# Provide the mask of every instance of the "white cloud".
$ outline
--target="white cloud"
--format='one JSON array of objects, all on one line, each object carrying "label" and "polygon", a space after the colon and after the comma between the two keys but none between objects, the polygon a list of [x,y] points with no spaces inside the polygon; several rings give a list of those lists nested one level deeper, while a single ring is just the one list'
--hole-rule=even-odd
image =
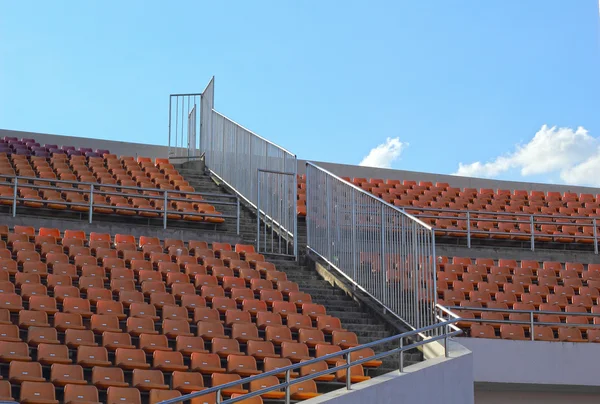
[{"label": "white cloud", "polygon": [[600,176],[595,173],[600,173],[600,139],[590,136],[587,130],[582,127],[576,129],[568,128],[549,127],[544,124],[541,128],[529,142],[523,145],[516,145],[515,150],[485,163],[478,161],[468,164],[459,163],[458,171],[454,175],[492,178],[512,170],[518,170],[523,177],[534,175],[557,173],[564,182],[575,185],[593,185],[600,186]]},{"label": "white cloud", "polygon": [[388,137],[385,142],[370,150],[369,154],[363,158],[359,164],[361,166],[365,166],[383,168],[391,168],[391,163],[399,158],[404,148],[408,146],[408,143],[401,142],[399,138],[390,138]]}]

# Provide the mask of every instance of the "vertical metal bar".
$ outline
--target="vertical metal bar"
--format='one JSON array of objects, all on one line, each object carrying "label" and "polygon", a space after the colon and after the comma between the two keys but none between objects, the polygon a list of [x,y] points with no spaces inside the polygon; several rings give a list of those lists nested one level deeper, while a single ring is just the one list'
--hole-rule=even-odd
[{"label": "vertical metal bar", "polygon": [[[180,97],[181,99],[181,143],[182,149],[183,149],[184,143],[184,124],[185,120],[184,115],[184,107],[185,97]],[[184,156],[185,150],[183,150],[182,151],[182,156]]]},{"label": "vertical metal bar", "polygon": [[534,215],[531,215],[530,218],[530,222],[531,240],[531,250],[534,251],[535,249],[534,235],[535,231],[534,219]]},{"label": "vertical metal bar", "polygon": [[256,196],[257,204],[257,233],[256,242],[257,244],[256,248],[258,252],[261,252],[260,243],[260,190],[260,170],[257,170],[257,198]]},{"label": "vertical metal bar", "polygon": [[350,353],[347,353],[346,356],[346,388],[347,390],[351,390],[351,368],[350,370],[351,362],[351,357]]},{"label": "vertical metal bar", "polygon": [[326,202],[326,226],[327,234],[326,232],[327,248],[328,248],[327,253],[327,258],[331,261],[331,239],[330,232],[331,234],[330,223],[330,197],[329,180],[329,176],[326,176],[325,179]]},{"label": "vertical metal bar", "polygon": [[404,362],[403,341],[403,338],[400,338],[399,341],[399,372],[403,374]]},{"label": "vertical metal bar", "polygon": [[15,217],[16,217],[17,198],[18,188],[18,177],[15,177],[14,182],[13,197],[12,216]]},{"label": "vertical metal bar", "polygon": [[448,358],[449,358],[448,341],[449,328],[448,325],[445,325],[444,328],[445,337],[444,338],[444,345],[445,357]]},{"label": "vertical metal bar", "polygon": [[391,306],[388,295],[389,291],[389,285],[391,284],[389,270],[388,266],[386,264],[386,254],[385,241],[386,237],[385,232],[386,228],[385,221],[385,205],[381,204],[380,215],[380,222],[381,230],[380,239],[381,269],[382,273],[381,278],[384,281],[381,283],[382,291],[382,301],[387,307]]},{"label": "vertical metal bar", "polygon": [[467,240],[468,248],[471,248],[471,230],[470,225],[471,227],[470,218],[470,211],[467,211],[466,216],[467,214]]},{"label": "vertical metal bar", "polygon": [[[295,157],[293,161],[294,167],[294,175],[292,183],[293,191],[293,200],[291,208],[291,215],[293,223],[293,253],[297,262],[299,258],[298,249],[298,216],[297,211],[298,199],[297,194],[298,190],[297,187],[298,169],[297,160]],[[307,202],[308,198],[306,198],[305,205]]]},{"label": "vertical metal bar", "polygon": [[216,391],[216,404],[220,404],[222,400],[221,399],[221,391],[220,389]]},{"label": "vertical metal bar", "polygon": [[167,228],[168,202],[168,193],[165,189],[164,193],[164,197],[163,224],[163,228],[165,229]]},{"label": "vertical metal bar", "polygon": [[172,111],[171,113],[172,107],[172,95],[170,95],[169,98],[169,109],[168,128],[168,157],[170,157],[171,153],[171,119]]},{"label": "vertical metal bar", "polygon": [[594,252],[597,256],[598,254],[598,246],[597,227],[597,223],[596,218],[593,218],[593,226],[594,244]]},{"label": "vertical metal bar", "polygon": [[175,134],[175,143],[177,148],[177,152],[176,155],[179,156],[179,143],[178,139],[179,135],[178,128],[179,118],[178,120],[179,112],[178,114],[179,108],[179,97],[176,97],[176,108],[175,119],[176,123]]},{"label": "vertical metal bar", "polygon": [[357,275],[357,251],[356,218],[356,203],[355,199],[356,197],[354,189],[352,187],[351,192],[351,243],[350,247],[352,256],[353,274],[353,280],[358,282]]},{"label": "vertical metal bar", "polygon": [[534,329],[534,312],[532,311],[530,311],[530,337],[533,342],[535,340]]},{"label": "vertical metal bar", "polygon": [[93,218],[93,212],[94,192],[94,184],[92,183],[90,187],[89,204],[88,220],[91,225]]},{"label": "vertical metal bar", "polygon": [[291,394],[290,390],[290,386],[289,384],[291,379],[290,374],[290,370],[287,370],[285,374],[285,380],[286,384],[285,393],[285,402],[286,404],[290,404],[290,398]]},{"label": "vertical metal bar", "polygon": [[237,217],[236,234],[239,235],[240,233],[240,202],[239,195],[236,199],[236,213]]}]

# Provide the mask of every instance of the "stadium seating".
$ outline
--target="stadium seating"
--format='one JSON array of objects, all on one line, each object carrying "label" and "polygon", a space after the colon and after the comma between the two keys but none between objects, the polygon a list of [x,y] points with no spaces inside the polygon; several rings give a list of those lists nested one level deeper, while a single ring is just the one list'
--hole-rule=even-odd
[{"label": "stadium seating", "polygon": [[[0,140],[0,189],[0,204],[11,206],[14,193],[14,182],[10,177],[28,177],[19,181],[17,189],[18,205],[23,207],[86,213],[92,207],[94,214],[109,214],[150,218],[162,218],[165,206],[163,190],[169,191],[168,206],[168,219],[212,223],[223,223],[222,214],[211,205],[204,202],[201,196],[188,194],[195,191],[167,159],[158,158],[154,161],[145,157],[117,156],[106,150],[81,148],[77,151],[74,147],[50,145],[41,146],[32,139],[5,138]],[[93,201],[89,201],[91,184],[94,184]]]},{"label": "stadium seating", "polygon": [[[436,236],[457,237],[467,237],[467,210],[471,238],[501,240],[530,241],[532,232],[531,215],[535,215],[533,228],[535,242],[548,242],[594,244],[593,218],[600,218],[600,195],[586,194],[516,190],[461,188],[450,187],[447,183],[434,183],[426,181],[392,180],[341,177],[345,180],[378,197],[418,217],[424,222],[436,228]],[[298,216],[306,216],[306,175],[298,176]]]},{"label": "stadium seating", "polygon": [[[478,338],[531,339],[530,321],[531,313],[510,312],[516,310],[533,311],[535,340],[577,342],[598,342],[600,328],[594,329],[593,325],[600,324],[600,304],[600,264],[585,264],[577,262],[541,262],[523,259],[519,261],[504,259],[495,260],[482,258],[472,259],[464,257],[439,257],[437,274],[438,302],[444,306],[465,308],[454,311],[464,319],[459,324],[466,332],[466,336]],[[509,321],[526,322],[519,324],[510,324]],[[485,309],[505,310],[501,311],[486,311]],[[465,310],[472,307],[476,310]]]},{"label": "stadium seating", "polygon": [[[16,393],[22,402],[77,402],[155,402],[255,374],[281,366],[280,362],[295,363],[317,357],[333,347],[338,350],[355,344],[357,336],[344,330],[338,319],[327,315],[324,307],[311,303],[310,295],[301,292],[296,284],[291,282],[251,246],[176,240],[91,233],[74,230],[60,232],[56,229],[16,226],[11,230],[1,225],[2,242],[7,246],[1,250],[0,289],[0,366],[8,367],[8,381],[0,381],[0,395],[8,397]],[[295,386],[292,395],[297,401],[318,395],[313,382]],[[319,383],[342,383],[347,375],[340,372],[318,378]],[[351,369],[353,381],[365,380],[362,367]],[[225,397],[245,391],[251,386],[241,384],[238,389],[223,391]],[[190,255],[169,255],[173,245]],[[324,370],[320,365],[307,368],[306,373]],[[147,246],[154,247],[151,253],[143,254]],[[269,398],[278,395],[273,392],[263,396]],[[334,366],[336,361],[330,361],[324,366]]]}]

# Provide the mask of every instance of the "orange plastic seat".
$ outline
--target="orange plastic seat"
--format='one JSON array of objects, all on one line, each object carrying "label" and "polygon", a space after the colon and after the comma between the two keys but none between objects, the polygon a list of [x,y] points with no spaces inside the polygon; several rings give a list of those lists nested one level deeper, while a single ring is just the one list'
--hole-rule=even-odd
[{"label": "orange plastic seat", "polygon": [[41,364],[37,362],[30,362],[12,361],[9,366],[9,380],[11,383],[20,384],[24,382],[45,382],[46,379],[43,377]]},{"label": "orange plastic seat", "polygon": [[112,366],[112,363],[108,359],[108,353],[106,348],[102,347],[82,346],[77,347],[77,364],[78,364],[84,367],[105,366]]},{"label": "orange plastic seat", "polygon": [[37,348],[37,361],[44,365],[51,365],[56,363],[63,364],[70,364],[73,362],[69,357],[69,351],[66,345],[40,343]]},{"label": "orange plastic seat", "polygon": [[27,381],[22,383],[21,387],[20,400],[21,403],[51,404],[58,404],[59,402],[55,396],[55,389],[53,384],[48,382],[35,382]]},{"label": "orange plastic seat", "polygon": [[[214,373],[211,376],[211,381],[213,387],[225,384],[228,384],[235,381],[241,380],[240,376],[236,374]],[[240,382],[239,386],[227,388],[221,390],[221,394],[224,396],[230,396],[233,394],[245,394],[249,392],[243,388],[243,384]]]},{"label": "orange plastic seat", "polygon": [[[305,376],[324,371],[328,370],[328,364],[324,361],[311,364],[300,367],[300,377]],[[319,381],[330,382],[335,379],[335,374],[326,374],[317,377],[312,380]]]},{"label": "orange plastic seat", "polygon": [[161,390],[169,390],[169,385],[164,383],[164,377],[162,371],[158,370],[140,369],[134,369],[132,379],[132,386],[135,387],[141,391],[149,391],[154,389]]},{"label": "orange plastic seat", "polygon": [[251,356],[229,355],[227,358],[227,372],[237,374],[243,377],[247,377],[258,374],[263,373],[257,369],[257,364],[255,358]]},{"label": "orange plastic seat", "polygon": [[177,351],[170,351],[158,350],[153,352],[153,367],[160,370],[169,372],[178,371],[187,371],[189,367],[184,364],[184,359],[182,353]]},{"label": "orange plastic seat", "polygon": [[190,370],[198,372],[205,375],[209,375],[215,373],[222,373],[226,372],[226,369],[221,367],[221,361],[220,357],[216,354],[208,353],[192,353],[191,358],[190,366]]},{"label": "orange plastic seat", "polygon": [[69,384],[64,387],[64,402],[67,404],[77,404],[81,403],[100,404],[98,391],[95,386]]},{"label": "orange plastic seat", "polygon": [[106,389],[110,387],[127,387],[130,385],[125,382],[124,373],[121,368],[113,367],[94,367],[92,370],[92,375],[91,380],[92,384],[98,388],[102,389]]},{"label": "orange plastic seat", "polygon": [[146,356],[144,351],[140,349],[131,349],[117,348],[115,352],[115,365],[124,369],[149,369],[151,365],[146,362]]},{"label": "orange plastic seat", "polygon": [[36,346],[41,343],[52,344],[59,344],[61,343],[58,338],[58,334],[56,329],[51,327],[29,327],[27,335],[27,343],[31,346]]},{"label": "orange plastic seat", "polygon": [[61,364],[53,364],[51,367],[51,371],[50,380],[55,386],[78,385],[87,385],[87,381],[84,376],[83,368],[79,365]]},{"label": "orange plastic seat", "polygon": [[107,390],[107,404],[119,404],[125,402],[129,404],[142,404],[140,391],[136,388],[120,387],[110,386]]},{"label": "orange plastic seat", "polygon": [[110,351],[114,351],[119,348],[132,349],[136,348],[132,343],[131,336],[126,333],[118,332],[104,331],[102,334],[102,346]]},{"label": "orange plastic seat", "polygon": [[275,349],[273,343],[269,341],[250,340],[247,344],[247,355],[252,356],[259,360],[263,360],[266,358],[280,358],[280,355],[275,353]]}]

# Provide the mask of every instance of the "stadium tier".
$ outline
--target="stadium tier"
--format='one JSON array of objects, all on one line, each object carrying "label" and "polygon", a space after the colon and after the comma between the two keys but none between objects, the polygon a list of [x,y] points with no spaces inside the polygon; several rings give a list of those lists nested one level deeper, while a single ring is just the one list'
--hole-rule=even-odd
[{"label": "stadium tier", "polygon": [[[124,156],[118,157],[107,150],[75,149],[75,147],[50,145],[41,146],[32,139],[20,139],[4,137],[0,144],[0,204],[11,206],[15,203],[19,206],[30,208],[64,211],[69,210],[77,213],[88,212],[91,206],[94,214],[107,215],[137,216],[147,218],[162,218],[166,207],[169,220],[197,221],[218,224],[225,220],[216,208],[203,200],[167,159]],[[164,191],[168,192],[166,199]]]},{"label": "stadium tier", "polygon": [[[463,238],[467,237],[479,240],[512,240],[524,242],[548,242],[594,244],[597,234],[594,228],[596,218],[600,217],[600,196],[589,193],[529,191],[524,190],[459,188],[450,186],[446,183],[422,181],[370,179],[341,177],[345,180],[417,217],[423,222],[436,229],[436,236],[443,237]],[[298,215],[306,216],[306,175],[298,176]]]},{"label": "stadium tier", "polygon": [[[346,330],[338,318],[328,315],[325,307],[312,302],[311,296],[249,245],[190,240],[164,239],[117,234],[86,233],[82,231],[16,226],[11,230],[2,225],[0,247],[0,358],[4,381],[0,381],[0,399],[20,398],[21,402],[40,403],[80,401],[141,403],[142,397],[152,403],[331,353],[359,345],[357,334]],[[309,380],[293,387],[292,398],[297,401],[318,395],[316,381]],[[265,385],[278,383],[276,376],[243,388],[222,390],[223,397],[260,389]],[[336,364],[335,359],[301,368],[297,376],[318,372]],[[344,371],[317,377],[318,383],[343,383],[347,379]],[[368,379],[361,365],[352,368],[352,382]],[[372,349],[355,352],[357,358],[372,355]],[[382,362],[371,361],[364,364],[364,368],[378,368]],[[264,398],[282,398],[282,392],[270,392]],[[201,403],[211,402],[203,396]]]}]

